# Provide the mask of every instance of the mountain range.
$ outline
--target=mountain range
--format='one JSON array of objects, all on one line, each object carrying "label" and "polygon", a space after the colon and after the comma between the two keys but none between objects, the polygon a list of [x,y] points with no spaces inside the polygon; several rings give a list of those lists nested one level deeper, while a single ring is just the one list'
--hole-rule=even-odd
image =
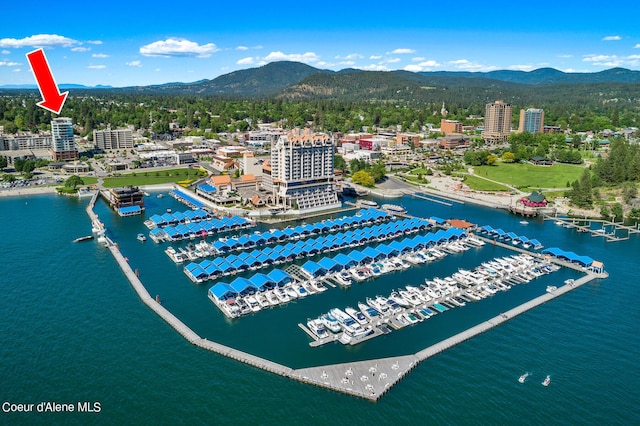
[{"label": "mountain range", "polygon": [[[527,72],[523,71],[504,70],[485,72],[464,72],[442,71],[423,72],[395,71],[366,71],[355,69],[345,69],[337,71],[316,68],[299,62],[282,61],[270,63],[260,67],[235,71],[212,79],[186,83],[168,83],[159,85],[112,88],[105,86],[88,87],[79,85],[61,85],[61,89],[83,90],[87,89],[148,94],[197,95],[250,98],[313,99],[413,99],[424,100],[428,91],[466,88],[477,89],[473,92],[485,91],[488,97],[498,93],[514,93],[524,90],[548,91],[550,87],[572,85],[584,86],[599,83],[610,83],[617,87],[616,93],[624,93],[628,84],[633,84],[633,93],[637,92],[640,81],[640,71],[618,68],[591,73],[568,73],[551,68],[542,68]],[[36,86],[1,86],[0,89],[28,89]]]}]

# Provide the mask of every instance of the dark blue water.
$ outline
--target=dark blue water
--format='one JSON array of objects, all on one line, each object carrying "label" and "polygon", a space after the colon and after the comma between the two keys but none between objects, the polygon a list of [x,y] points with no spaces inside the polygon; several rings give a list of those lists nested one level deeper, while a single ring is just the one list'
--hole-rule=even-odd
[{"label": "dark blue water", "polygon": [[[469,424],[631,424],[640,421],[637,356],[640,352],[637,264],[640,242],[636,236],[625,242],[610,243],[538,220],[524,227],[519,219],[496,210],[456,204],[450,207],[414,199],[399,200],[412,214],[423,217],[461,218],[535,237],[548,247],[555,246],[603,261],[611,278],[592,282],[421,364],[376,404],[284,379],[192,346],[141,303],[108,252],[95,242],[71,243],[74,238],[90,233],[90,223],[84,211],[86,200],[49,196],[0,199],[0,220],[2,224],[0,326],[3,339],[0,349],[0,393],[3,402],[59,402],[100,401],[101,413],[0,413],[2,423],[116,423],[150,423],[283,424],[348,422],[352,424],[413,424],[419,422]],[[576,272],[563,270],[478,303],[443,313],[425,322],[352,347],[335,344],[310,349],[309,339],[296,325],[335,306],[352,306],[359,300],[431,277],[450,275],[460,267],[471,268],[492,257],[509,253],[491,245],[345,289],[335,288],[294,303],[234,321],[227,320],[205,295],[212,282],[195,286],[163,252],[164,245],[136,241],[136,233],[145,231],[142,217],[119,218],[100,202],[96,210],[152,295],[159,294],[165,306],[203,336],[293,367],[298,367],[411,353],[544,292],[546,285],[560,283]],[[148,216],[167,209],[186,210],[170,197],[146,199]],[[523,385],[516,380],[525,370],[533,373]],[[546,389],[540,383],[548,373],[553,379]]]}]

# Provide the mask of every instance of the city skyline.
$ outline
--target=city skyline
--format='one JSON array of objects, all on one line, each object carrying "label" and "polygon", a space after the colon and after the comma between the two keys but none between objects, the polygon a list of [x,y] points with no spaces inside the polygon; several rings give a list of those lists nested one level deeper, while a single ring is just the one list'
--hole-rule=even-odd
[{"label": "city skyline", "polygon": [[388,10],[363,2],[340,3],[330,0],[317,7],[305,9],[293,4],[248,4],[241,9],[234,5],[190,4],[188,8],[161,1],[150,5],[125,3],[117,0],[107,6],[88,4],[81,6],[65,0],[55,4],[58,14],[33,13],[45,7],[15,3],[8,4],[6,16],[17,17],[3,21],[3,31],[0,37],[0,85],[23,85],[36,83],[24,54],[43,46],[58,84],[108,85],[118,87],[195,81],[214,78],[236,70],[256,67],[275,61],[288,60],[306,63],[317,68],[336,70],[354,68],[366,70],[453,71],[532,70],[549,66],[567,72],[595,72],[615,67],[640,70],[640,32],[631,20],[622,20],[623,14],[640,8],[628,0],[618,1],[616,7],[590,8],[576,2],[553,3],[544,0],[532,5],[494,2],[489,9],[478,9],[477,3],[464,1],[449,5],[440,4],[430,5],[412,1]]}]

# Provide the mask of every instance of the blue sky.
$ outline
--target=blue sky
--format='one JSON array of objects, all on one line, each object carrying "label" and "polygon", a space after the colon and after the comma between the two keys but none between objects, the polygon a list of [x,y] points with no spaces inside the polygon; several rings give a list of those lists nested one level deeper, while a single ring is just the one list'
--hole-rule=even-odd
[{"label": "blue sky", "polygon": [[222,2],[214,1],[168,2],[160,0],[148,4],[135,1],[85,2],[63,0],[54,2],[34,1],[11,1],[2,7],[2,24],[0,28],[0,85],[36,83],[24,54],[43,46],[57,82],[91,85],[131,86],[210,79],[235,70],[255,67],[277,60],[300,61],[318,68],[337,70],[350,67],[370,70],[449,71],[531,70],[543,67],[551,67],[570,72],[595,72],[617,66],[640,71],[640,29],[636,18],[640,9],[637,1],[624,0],[594,3],[582,1],[496,1],[493,8],[476,1],[438,2],[424,1],[379,2],[354,0],[311,2]]}]

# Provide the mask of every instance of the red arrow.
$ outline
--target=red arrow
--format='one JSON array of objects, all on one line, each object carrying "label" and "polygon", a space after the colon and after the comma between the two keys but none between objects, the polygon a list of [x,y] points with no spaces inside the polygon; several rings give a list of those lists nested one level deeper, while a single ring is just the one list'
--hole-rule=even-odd
[{"label": "red arrow", "polygon": [[60,93],[50,68],[46,57],[42,48],[41,48],[25,54],[29,62],[37,82],[38,88],[44,101],[37,103],[37,105],[54,113],[59,114],[68,96],[68,92]]}]

